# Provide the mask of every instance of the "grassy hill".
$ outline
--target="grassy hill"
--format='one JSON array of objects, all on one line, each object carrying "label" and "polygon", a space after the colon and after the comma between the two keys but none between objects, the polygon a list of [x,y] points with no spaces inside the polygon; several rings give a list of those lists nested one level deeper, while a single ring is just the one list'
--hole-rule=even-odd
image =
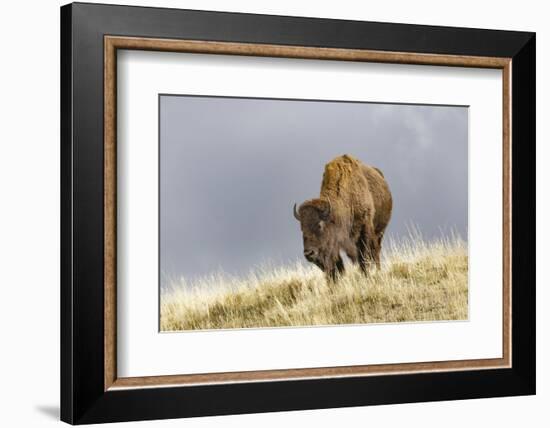
[{"label": "grassy hill", "polygon": [[463,320],[468,318],[468,256],[466,243],[456,236],[452,237],[426,243],[418,236],[399,243],[387,243],[382,269],[378,271],[374,269],[367,278],[351,265],[347,266],[346,274],[335,283],[328,283],[319,269],[305,262],[296,262],[294,266],[260,269],[251,273],[245,278],[233,278],[222,274],[202,279],[191,288],[182,282],[174,281],[161,295],[161,331],[325,325],[447,320]]}]

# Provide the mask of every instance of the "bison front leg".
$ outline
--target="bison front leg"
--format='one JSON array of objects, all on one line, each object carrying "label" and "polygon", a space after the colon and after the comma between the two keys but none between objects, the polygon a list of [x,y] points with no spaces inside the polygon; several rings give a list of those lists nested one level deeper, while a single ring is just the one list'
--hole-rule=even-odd
[{"label": "bison front leg", "polygon": [[343,275],[345,271],[344,263],[341,257],[340,258],[339,254],[335,262],[331,264],[330,268],[326,270],[327,279],[331,282],[336,282],[339,276]]},{"label": "bison front leg", "polygon": [[336,264],[336,268],[338,272],[339,275],[343,275],[345,271],[344,263],[340,255],[338,258]]}]

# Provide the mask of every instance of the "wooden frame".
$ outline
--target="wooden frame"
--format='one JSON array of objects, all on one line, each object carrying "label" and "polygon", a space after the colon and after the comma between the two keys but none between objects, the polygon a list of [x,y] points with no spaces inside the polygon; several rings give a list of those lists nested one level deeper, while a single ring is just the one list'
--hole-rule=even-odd
[{"label": "wooden frame", "polygon": [[[534,114],[527,116],[534,108],[534,34],[387,24],[358,23],[309,19],[75,4],[62,8],[62,129],[62,190],[71,202],[62,206],[62,268],[64,273],[62,287],[62,419],[72,423],[276,410],[497,395],[534,394],[534,260],[518,259],[518,250],[534,255],[534,242],[527,239],[534,236],[534,211],[527,210],[534,200],[534,158],[525,156],[534,152]],[[133,378],[118,378],[116,372],[116,49],[126,49],[337,60],[475,67],[501,69],[503,74],[503,327],[503,358],[493,359],[298,369]],[[223,388],[227,391],[248,390],[243,396],[251,397],[255,386],[270,385],[288,393],[288,379],[312,395],[316,384],[323,381],[325,389],[341,387],[346,380],[360,390],[385,381],[388,385],[400,377],[418,390],[439,377],[441,385],[420,396],[364,395],[341,401],[332,390],[331,400],[301,398],[295,403],[276,396],[273,405],[240,407],[236,403],[210,408],[193,396],[207,389],[214,395]],[[316,27],[304,36],[311,39],[334,26],[350,30],[353,26],[379,38],[392,33],[391,50],[384,49],[386,41],[367,47],[349,47],[369,39],[356,36],[327,42],[322,46],[297,38],[286,43],[275,36],[277,25],[289,25],[298,31],[305,24]],[[85,315],[97,307],[78,300],[77,295],[101,291],[102,320],[94,313],[95,324],[86,325],[84,337],[93,337],[94,352],[102,337],[101,359],[94,358],[92,374],[82,369],[87,363],[77,336]],[[152,409],[113,408],[114,404],[86,404],[91,396],[102,396],[104,402],[142,402],[149,387],[165,387],[157,400],[173,400],[173,410],[165,413]],[[250,28],[271,22],[259,40],[246,40],[247,30],[239,37],[221,37],[215,34],[215,23],[239,18]],[[102,220],[96,219],[91,226],[93,230],[102,230],[102,239],[93,238],[95,256],[74,246],[84,236],[83,227],[90,227],[74,203],[80,196],[82,205],[91,204]],[[103,77],[103,99],[94,97],[92,111],[86,111],[80,103],[88,96],[78,91],[90,79],[80,67],[87,63],[93,70],[96,86]],[[447,39],[446,48],[426,46],[415,51],[405,40],[416,32]],[[100,18],[107,13],[131,16],[119,29],[104,28]],[[79,43],[92,41],[96,47],[94,53],[77,64],[73,53]],[[78,276],[79,270],[75,255],[90,259],[94,278],[87,281]],[[139,17],[156,16],[157,33],[138,27]],[[166,34],[160,29],[170,20],[182,23],[181,35]],[[451,380],[462,379],[463,389],[445,394],[442,389]],[[476,47],[475,39],[480,33],[495,46],[489,51]],[[77,150],[85,150],[93,147],[93,165],[78,156]],[[481,391],[468,391],[466,385],[474,380],[488,383]],[[90,17],[95,34],[84,34],[80,21]],[[94,140],[83,141],[79,132],[94,125]],[[93,189],[79,180],[81,171],[75,168],[84,168],[88,178],[94,178]],[[192,24],[209,37],[187,34],[184,23]],[[182,393],[194,407],[179,407],[175,404]],[[103,122],[103,130],[97,129],[92,116]],[[521,177],[512,181],[512,158],[515,174],[520,170]],[[77,109],[83,122],[70,120]],[[520,200],[520,208],[511,213],[515,200]],[[522,283],[522,294],[515,288]],[[501,388],[494,388],[495,379]],[[149,36],[136,37],[141,32]]]},{"label": "wooden frame", "polygon": [[[169,385],[181,385],[254,381],[280,379],[286,380],[293,379],[372,375],[377,374],[404,373],[511,367],[510,268],[511,235],[509,227],[511,210],[510,199],[510,108],[510,58],[420,54],[399,52],[381,52],[365,50],[339,49],[220,42],[105,36],[104,42],[105,50],[105,140],[105,168],[104,172],[105,188],[105,329],[105,389]],[[503,357],[499,359],[486,359],[400,364],[354,366],[224,373],[130,378],[117,378],[116,371],[116,167],[116,49],[129,49],[191,53],[263,56],[291,58],[378,62],[412,64],[491,68],[501,69],[503,74],[503,169],[504,173],[503,202],[503,267],[504,271],[503,292]]]}]

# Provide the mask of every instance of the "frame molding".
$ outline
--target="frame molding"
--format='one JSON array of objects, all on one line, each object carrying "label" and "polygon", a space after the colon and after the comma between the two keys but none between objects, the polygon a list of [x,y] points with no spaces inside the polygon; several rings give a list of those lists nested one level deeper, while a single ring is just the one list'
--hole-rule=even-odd
[{"label": "frame molding", "polygon": [[[400,52],[382,52],[366,50],[219,42],[111,36],[107,34],[104,38],[104,160],[105,205],[104,222],[104,274],[105,376],[105,391],[110,389],[246,382],[363,376],[386,374],[504,368],[511,367],[511,325],[510,310],[511,304],[510,227],[511,211],[510,190],[510,124],[511,112],[510,108],[511,58],[406,53]],[[432,65],[502,69],[503,93],[503,298],[503,358],[392,364],[366,365],[218,373],[120,378],[116,375],[116,160],[116,117],[117,53],[118,49],[249,56],[280,57],[288,58]]]},{"label": "frame molding", "polygon": [[[73,4],[61,7],[61,193],[61,419],[72,424],[333,407],[528,394],[535,393],[535,35],[530,33],[257,15],[84,4]],[[131,49],[222,54],[498,68],[503,69],[504,210],[503,214],[504,308],[503,359],[416,363],[136,378],[116,378],[116,49]]]}]

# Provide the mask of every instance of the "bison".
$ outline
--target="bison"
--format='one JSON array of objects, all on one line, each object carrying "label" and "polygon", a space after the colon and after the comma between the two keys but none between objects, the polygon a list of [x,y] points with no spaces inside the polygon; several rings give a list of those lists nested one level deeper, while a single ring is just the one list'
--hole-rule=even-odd
[{"label": "bison", "polygon": [[333,281],[344,272],[344,264],[339,251],[343,251],[353,263],[358,264],[365,275],[373,263],[380,269],[380,252],[384,232],[390,220],[392,211],[392,196],[388,185],[381,171],[374,167],[366,165],[349,155],[343,155],[332,160],[325,166],[319,198],[307,200],[297,209],[294,203],[294,216],[300,223],[302,233],[305,258],[319,267]]}]

